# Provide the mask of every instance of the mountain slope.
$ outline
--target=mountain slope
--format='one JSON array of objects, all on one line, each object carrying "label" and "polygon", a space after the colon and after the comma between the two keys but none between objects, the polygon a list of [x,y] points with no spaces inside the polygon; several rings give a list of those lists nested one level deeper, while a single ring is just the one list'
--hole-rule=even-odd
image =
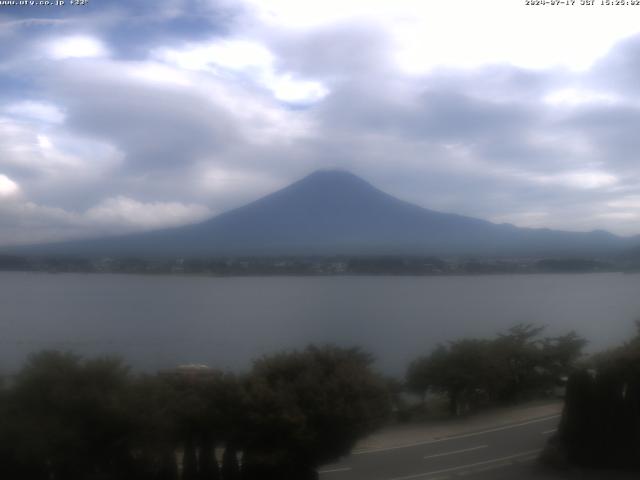
[{"label": "mountain slope", "polygon": [[545,229],[524,229],[505,224],[500,225],[469,217],[432,211],[397,199],[379,190],[355,175],[341,171],[318,171],[287,187],[247,205],[194,225],[139,234],[28,247],[30,253],[47,254],[161,256],[270,255],[382,254],[477,255],[570,255],[612,253],[630,245],[633,241],[599,231],[584,233],[556,231]]}]

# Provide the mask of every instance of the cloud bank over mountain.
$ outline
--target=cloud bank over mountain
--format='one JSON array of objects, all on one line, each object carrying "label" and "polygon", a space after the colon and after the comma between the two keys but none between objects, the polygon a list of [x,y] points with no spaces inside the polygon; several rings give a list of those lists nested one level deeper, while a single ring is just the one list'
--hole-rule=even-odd
[{"label": "cloud bank over mountain", "polygon": [[584,9],[570,13],[532,11],[500,0],[483,9],[469,1],[457,7],[424,7],[424,2],[349,2],[349,8],[337,9],[333,2],[302,8],[285,1],[253,2],[167,0],[160,2],[96,2],[81,8],[2,8],[0,20],[0,245],[144,230],[192,223],[258,198],[318,168],[346,168],[396,196],[429,208],[520,225],[580,230],[607,229],[620,234],[640,234],[640,137],[637,132],[640,121],[640,37],[635,10]]}]

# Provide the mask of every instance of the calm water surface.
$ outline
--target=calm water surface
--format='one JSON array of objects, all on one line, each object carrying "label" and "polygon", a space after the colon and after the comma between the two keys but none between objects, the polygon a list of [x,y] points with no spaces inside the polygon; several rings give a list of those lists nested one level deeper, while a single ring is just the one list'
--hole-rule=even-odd
[{"label": "calm water surface", "polygon": [[249,367],[252,358],[284,348],[302,347],[310,342],[361,346],[375,354],[380,369],[389,374],[402,374],[408,361],[440,342],[465,336],[490,336],[519,322],[547,323],[549,335],[574,329],[590,340],[592,350],[620,343],[634,332],[633,320],[640,317],[640,275],[608,274],[567,275],[513,275],[441,277],[269,277],[229,278],[84,274],[0,273],[0,370],[14,370],[30,352],[46,349],[73,350],[82,354],[119,354],[138,369],[157,369],[185,363],[201,363],[237,370]]}]

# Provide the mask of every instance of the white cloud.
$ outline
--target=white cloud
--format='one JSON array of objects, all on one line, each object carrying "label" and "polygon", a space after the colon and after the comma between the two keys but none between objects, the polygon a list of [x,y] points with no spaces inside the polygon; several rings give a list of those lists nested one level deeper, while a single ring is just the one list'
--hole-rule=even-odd
[{"label": "white cloud", "polygon": [[640,195],[631,195],[607,202],[607,206],[613,209],[624,209],[636,211],[640,211]]},{"label": "white cloud", "polygon": [[[208,208],[200,205],[177,202],[141,202],[131,198],[120,196],[109,198],[83,212],[76,212],[57,207],[52,207],[21,199],[13,196],[0,203],[0,245],[7,245],[44,242],[65,239],[89,237],[99,234],[115,234],[135,232],[182,225],[202,220],[213,214]],[[0,198],[2,198],[3,175],[0,175]]]},{"label": "white cloud", "polygon": [[135,80],[141,80],[149,84],[172,85],[182,87],[192,87],[194,84],[187,73],[175,68],[155,62],[141,62],[130,65],[128,69],[123,69],[123,73],[128,74]]},{"label": "white cloud", "polygon": [[260,195],[265,195],[285,186],[285,184],[279,179],[266,173],[257,171],[246,171],[225,167],[214,166],[205,162],[195,169],[195,180],[193,183],[194,189],[205,197],[214,198],[224,201],[224,197],[240,196],[245,201],[249,201]]},{"label": "white cloud", "polygon": [[182,225],[196,222],[211,216],[211,211],[205,206],[194,204],[185,204],[178,202],[155,202],[145,203],[123,196],[119,196],[106,199],[86,212],[83,217],[87,222],[104,227],[110,227],[122,230],[126,228],[140,230]]},{"label": "white cloud", "polygon": [[60,240],[65,239],[86,236],[88,232],[81,222],[80,215],[70,212],[58,207],[53,207],[40,204],[17,197],[11,197],[0,203],[0,245],[12,245]]},{"label": "white cloud", "polygon": [[64,122],[65,116],[61,109],[51,103],[32,101],[22,101],[20,102],[12,103],[4,107],[3,111],[6,115],[22,119],[39,121],[47,123],[58,124]]},{"label": "white cloud", "polygon": [[12,196],[18,193],[20,189],[18,184],[11,179],[7,175],[0,174],[0,198]]},{"label": "white cloud", "polygon": [[623,100],[617,95],[607,92],[602,92],[577,88],[564,88],[559,90],[555,90],[546,94],[543,99],[544,102],[553,106],[558,105],[572,107],[593,104],[598,104],[613,105],[622,103]]},{"label": "white cloud", "polygon": [[375,22],[390,32],[395,40],[397,62],[405,72],[421,73],[439,65],[450,65],[468,68],[488,63],[508,63],[528,68],[539,69],[560,66],[576,69],[586,69],[597,59],[605,54],[615,42],[638,31],[637,16],[629,13],[629,8],[614,8],[603,6],[561,6],[553,7],[527,6],[524,1],[504,0],[471,0],[441,1],[409,0],[325,0],[321,2],[302,2],[295,0],[245,0],[252,10],[256,11],[261,21],[275,28],[308,29],[347,20]]},{"label": "white cloud", "polygon": [[74,35],[65,37],[51,38],[46,41],[47,49],[50,57],[57,60],[72,58],[92,58],[108,56],[109,52],[105,45],[98,39],[90,36],[82,35]]},{"label": "white cloud", "polygon": [[219,40],[197,44],[193,44],[185,48],[158,48],[152,54],[153,58],[182,69],[207,72],[219,77],[224,77],[230,74],[241,75],[240,81],[254,82],[258,85],[269,90],[277,100],[294,103],[311,103],[319,101],[330,92],[321,82],[311,79],[299,78],[291,73],[278,71],[276,67],[276,59],[273,53],[259,42],[241,39],[234,40]]},{"label": "white cloud", "polygon": [[274,63],[274,56],[267,48],[258,42],[245,40],[218,40],[214,42],[202,45],[194,45],[184,51],[174,50],[166,50],[166,58],[173,61],[181,67],[189,69],[202,70],[213,65],[233,70],[244,70],[252,68],[268,68]]},{"label": "white cloud", "polygon": [[556,174],[542,175],[528,175],[534,181],[542,184],[553,185],[577,189],[597,189],[614,186],[618,181],[618,178],[610,173],[594,170],[584,170],[580,171],[560,172]]},{"label": "white cloud", "polygon": [[30,122],[0,117],[0,167],[11,168],[18,168],[22,171],[27,171],[39,177],[47,177],[51,180],[68,181],[78,177],[86,179],[93,177],[99,177],[106,171],[121,163],[122,155],[116,148],[111,145],[64,131],[52,130]]},{"label": "white cloud", "polygon": [[[597,216],[598,217],[606,219],[627,221],[630,220],[637,220],[640,216],[640,211],[635,212],[623,211],[619,211],[617,212],[612,212],[598,213]],[[632,229],[631,232],[636,233]]]},{"label": "white cloud", "polygon": [[330,92],[321,82],[305,80],[297,80],[290,74],[282,75],[266,75],[263,79],[264,83],[273,93],[276,99],[286,102],[295,103],[313,103],[319,101]]},{"label": "white cloud", "polygon": [[53,144],[49,137],[48,136],[40,134],[36,136],[39,147],[43,150],[50,150],[54,148]]}]

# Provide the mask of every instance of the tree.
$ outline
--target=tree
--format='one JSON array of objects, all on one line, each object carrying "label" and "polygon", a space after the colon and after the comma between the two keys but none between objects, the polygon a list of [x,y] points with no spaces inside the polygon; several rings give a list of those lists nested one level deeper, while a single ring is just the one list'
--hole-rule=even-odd
[{"label": "tree", "polygon": [[505,333],[499,335],[494,344],[493,361],[501,381],[497,394],[500,400],[507,402],[517,402],[528,392],[540,387],[539,379],[543,362],[542,350],[542,341],[539,337],[546,327],[529,324],[518,324],[511,328]]},{"label": "tree", "polygon": [[428,390],[432,386],[433,380],[430,369],[431,364],[429,356],[424,356],[418,358],[410,363],[405,376],[405,385],[409,391],[420,396],[424,405]]},{"label": "tree", "polygon": [[544,328],[528,324],[519,324],[494,339],[464,339],[437,346],[428,356],[420,357],[410,364],[405,378],[409,390],[424,396],[427,391],[441,392],[448,396],[451,415],[457,415],[482,402],[516,402],[533,395],[543,394],[549,391],[561,377],[568,374],[582,354],[586,341],[573,332],[557,337],[539,338]]},{"label": "tree", "polygon": [[237,455],[237,451],[234,445],[230,442],[225,445],[225,447],[223,455],[221,472],[223,480],[238,480],[241,478],[240,467],[238,463]]},{"label": "tree", "polygon": [[199,480],[220,480],[220,470],[214,452],[214,446],[209,434],[205,434],[202,439],[200,449],[198,463],[199,461]]},{"label": "tree", "polygon": [[126,394],[130,379],[128,369],[118,359],[106,358],[84,361],[72,354],[55,352],[44,352],[31,357],[17,377],[10,393],[6,412],[9,422],[5,430],[11,437],[13,465],[20,473],[13,478],[47,478],[71,480],[82,478],[88,472],[98,473],[108,478],[131,478],[133,464],[129,447],[131,427],[126,409]]},{"label": "tree", "polygon": [[236,377],[213,369],[206,369],[194,375],[175,375],[170,378],[170,382],[177,395],[179,408],[178,419],[179,438],[183,439],[185,447],[183,474],[184,479],[196,478],[213,480],[219,476],[219,468],[212,451],[217,440],[232,444],[237,438],[242,428],[242,420],[246,413],[246,404],[243,391]]},{"label": "tree", "polygon": [[445,394],[449,401],[449,410],[452,415],[458,415],[468,408],[480,398],[487,395],[487,387],[490,383],[491,370],[488,364],[490,343],[486,340],[464,339],[448,343],[449,345],[439,345],[428,357],[424,357],[410,367],[411,381],[415,388],[428,388]]},{"label": "tree", "polygon": [[336,459],[348,453],[359,438],[374,429],[388,414],[389,401],[383,380],[371,371],[372,358],[358,349],[310,346],[306,350],[268,356],[256,361],[246,384],[249,401],[247,432],[244,442],[243,473],[249,472],[257,478],[314,478],[317,466]]},{"label": "tree", "polygon": [[554,458],[559,454],[563,461],[584,466],[612,468],[633,468],[640,471],[640,323],[638,323],[638,333],[635,337],[621,346],[596,355],[588,363],[591,368],[574,371],[569,377],[563,413],[558,433],[547,449],[548,456]]},{"label": "tree", "polygon": [[588,342],[573,331],[567,334],[555,337],[547,337],[542,342],[542,365],[545,371],[547,378],[547,382],[552,384],[562,378],[567,376],[574,370],[577,363],[583,355],[583,350]]},{"label": "tree", "polygon": [[138,475],[142,478],[169,480],[178,480],[178,474],[176,459],[176,448],[180,440],[179,425],[180,404],[177,397],[177,393],[171,384],[161,375],[143,375],[134,379],[129,392],[128,405],[128,411],[134,425],[131,446],[132,450],[137,452]]},{"label": "tree", "polygon": [[198,480],[198,462],[195,445],[192,439],[188,438],[184,445],[183,465],[182,478],[184,480]]}]

